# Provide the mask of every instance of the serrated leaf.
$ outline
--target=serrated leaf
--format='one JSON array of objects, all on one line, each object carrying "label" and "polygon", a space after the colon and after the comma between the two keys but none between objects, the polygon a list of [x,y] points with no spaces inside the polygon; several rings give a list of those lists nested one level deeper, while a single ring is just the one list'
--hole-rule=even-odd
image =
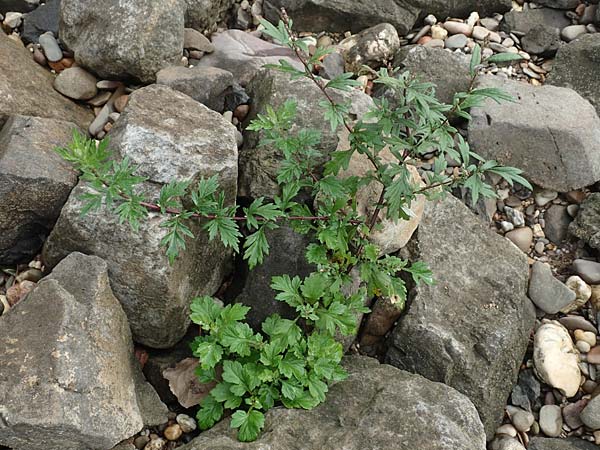
[{"label": "serrated leaf", "polygon": [[510,53],[506,52],[508,53],[498,53],[491,56],[486,59],[486,62],[491,63],[514,62],[516,62],[521,60],[524,58],[520,55],[515,53]]},{"label": "serrated leaf", "polygon": [[202,402],[201,407],[196,415],[199,427],[203,430],[207,430],[213,426],[222,418],[223,414],[223,405],[215,400],[212,396],[208,395]]},{"label": "serrated leaf", "polygon": [[238,429],[238,439],[243,442],[250,442],[256,440],[260,432],[263,428],[265,419],[263,414],[259,411],[255,410],[246,411],[238,410],[232,416],[231,424],[230,427]]}]

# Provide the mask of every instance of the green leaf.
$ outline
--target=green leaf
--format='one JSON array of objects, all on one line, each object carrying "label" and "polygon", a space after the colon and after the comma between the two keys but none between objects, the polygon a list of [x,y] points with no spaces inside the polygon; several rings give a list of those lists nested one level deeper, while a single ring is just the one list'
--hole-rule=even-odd
[{"label": "green leaf", "polygon": [[243,236],[240,232],[237,224],[233,219],[226,217],[218,217],[209,221],[205,226],[209,233],[209,239],[213,240],[218,236],[220,236],[221,241],[226,248],[230,248],[237,252],[239,248],[239,239]]},{"label": "green leaf", "polygon": [[295,377],[298,380],[302,380],[304,377],[306,372],[305,369],[305,364],[303,360],[299,358],[293,356],[288,353],[281,361],[279,364],[279,369],[282,374],[289,378]]},{"label": "green leaf", "polygon": [[241,363],[237,361],[225,360],[223,363],[223,371],[222,376],[223,380],[231,384],[238,385],[242,384],[243,374],[243,367]]},{"label": "green leaf", "polygon": [[224,408],[231,409],[237,408],[241,405],[242,401],[242,397],[236,395],[231,392],[231,384],[224,382],[220,382],[210,391],[210,395],[217,401],[224,404]]},{"label": "green leaf", "polygon": [[247,306],[240,303],[236,303],[225,306],[223,309],[222,307],[220,314],[220,318],[223,324],[229,324],[233,322],[238,322],[244,320],[251,308]]},{"label": "green leaf", "polygon": [[516,62],[521,60],[524,58],[520,55],[515,53],[498,53],[491,56],[486,59],[486,62],[491,63]]},{"label": "green leaf", "polygon": [[302,303],[302,298],[299,292],[300,287],[302,283],[299,277],[290,278],[288,274],[280,276],[273,276],[271,286],[272,289],[279,292],[276,296],[275,299],[286,303],[294,309]]},{"label": "green leaf", "polygon": [[265,232],[265,227],[261,226],[255,233],[249,235],[244,243],[245,252],[244,253],[243,259],[248,261],[248,265],[251,270],[263,263],[264,259],[269,253],[269,246]]},{"label": "green leaf", "polygon": [[208,395],[203,400],[200,408],[197,414],[197,419],[200,429],[205,430],[209,429],[213,426],[222,418],[223,414],[223,405],[215,400],[214,396]]},{"label": "green leaf", "polygon": [[411,274],[413,279],[416,284],[425,283],[423,284],[431,285],[434,283],[433,274],[425,262],[420,261],[416,261],[409,267],[405,267],[403,270]]},{"label": "green leaf", "polygon": [[252,346],[258,342],[258,336],[255,336],[253,331],[247,323],[234,322],[234,323],[224,328],[221,334],[221,344],[228,347],[231,352],[236,353],[241,356],[246,356],[250,355]]},{"label": "green leaf", "polygon": [[313,397],[317,399],[320,403],[325,401],[325,395],[328,390],[327,384],[320,379],[315,373],[311,373],[308,377],[308,381],[307,385],[310,393]]},{"label": "green leaf", "polygon": [[212,342],[201,342],[196,348],[193,355],[200,359],[201,365],[204,369],[209,369],[213,368],[221,361],[223,354],[223,348],[216,343]]},{"label": "green leaf", "polygon": [[355,87],[363,85],[357,80],[352,79],[355,75],[352,73],[343,73],[335,77],[327,82],[324,88],[331,89],[338,89],[344,91],[351,91]]},{"label": "green leaf", "polygon": [[475,77],[476,73],[476,69],[479,64],[481,64],[481,48],[479,44],[476,44],[473,48],[470,63],[470,73],[471,77]]},{"label": "green leaf", "polygon": [[256,440],[260,432],[263,428],[265,419],[263,414],[259,411],[252,409],[248,412],[240,410],[236,411],[232,416],[231,424],[231,428],[238,428],[238,439],[243,442],[250,442]]},{"label": "green leaf", "polygon": [[184,196],[190,184],[190,181],[172,181],[162,187],[159,196],[158,204],[161,209],[161,213],[165,214],[168,209],[181,209],[182,205],[181,204],[180,198]]},{"label": "green leaf", "polygon": [[193,322],[201,326],[203,329],[208,330],[212,323],[213,325],[221,313],[222,307],[216,303],[212,297],[206,296],[198,297],[193,299],[190,307],[191,311],[190,317]]},{"label": "green leaf", "polygon": [[297,398],[302,395],[303,391],[302,387],[298,381],[288,380],[282,380],[281,385],[281,391],[283,396],[288,399],[293,401]]}]

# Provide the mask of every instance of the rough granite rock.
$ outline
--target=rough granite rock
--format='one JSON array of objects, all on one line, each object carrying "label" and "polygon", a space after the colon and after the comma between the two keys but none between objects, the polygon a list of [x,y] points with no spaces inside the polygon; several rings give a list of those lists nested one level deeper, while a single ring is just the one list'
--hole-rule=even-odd
[{"label": "rough granite rock", "polygon": [[54,75],[34,62],[29,52],[24,48],[19,46],[4,34],[0,32],[0,99],[0,126],[5,122],[9,115],[17,114],[58,119],[76,123],[80,126],[86,128],[93,119],[93,113],[64,97],[53,89]]},{"label": "rough granite rock", "polygon": [[60,38],[67,47],[74,52],[76,62],[103,78],[118,79],[135,79],[147,84],[156,80],[155,74],[164,67],[179,64],[182,56],[184,22],[183,5],[181,0],[132,0],[125,2],[118,0],[61,0]]},{"label": "rough granite rock", "polygon": [[185,16],[185,26],[191,28],[204,32],[206,30],[210,31],[214,30],[219,23],[224,19],[228,10],[234,5],[234,0],[185,0],[186,7]]},{"label": "rough granite rock", "polygon": [[381,23],[362,31],[343,40],[338,47],[341,50],[345,60],[347,70],[355,73],[359,73],[364,65],[371,67],[376,69],[386,64],[394,55],[398,50],[400,46],[400,42],[398,34],[395,28],[390,23]]},{"label": "rough granite rock", "polygon": [[600,63],[600,34],[586,34],[571,42],[567,45],[562,46],[558,52],[556,58],[553,63],[552,70],[547,80],[549,84],[570,88],[576,91],[593,105],[600,116],[600,73],[597,68]]},{"label": "rough granite rock", "polygon": [[[153,409],[149,414],[162,416],[159,422],[166,420],[166,408],[147,384],[133,355],[133,346],[127,319],[119,303],[111,292],[107,271],[107,263],[99,258],[73,252],[22,301],[0,320],[0,444],[8,445],[15,450],[41,450],[54,449],[77,450],[107,449],[140,431],[145,424],[143,407]],[[140,376],[146,396],[142,405],[138,395]]]},{"label": "rough granite rock", "polygon": [[[173,265],[169,264],[160,241],[166,233],[158,214],[152,213],[142,223],[138,233],[132,231],[128,223],[120,224],[115,214],[102,209],[81,217],[80,212],[84,202],[79,198],[88,188],[81,182],[73,191],[44,248],[44,260],[51,268],[70,251],[79,251],[100,256],[108,261],[112,287],[127,314],[135,340],[151,347],[166,348],[176,343],[185,334],[189,321],[189,306],[193,297],[200,294],[212,295],[220,285],[230,263],[230,253],[217,241],[208,242],[208,237],[198,221],[189,222],[196,239],[188,239],[186,250],[182,252]],[[237,177],[237,147],[234,127],[220,115],[189,97],[165,86],[152,85],[133,92],[126,108],[110,133],[110,144],[116,158],[128,156],[132,164],[139,166],[137,174],[150,178],[142,186],[148,198],[156,200],[161,186],[172,180],[188,180],[217,174],[228,203],[235,201]]]},{"label": "rough granite rock", "polygon": [[275,408],[267,412],[264,432],[256,441],[251,443],[239,443],[229,425],[229,420],[225,420],[212,429],[202,434],[180,450],[264,450],[268,449],[279,450],[404,450],[424,449],[431,450],[485,450],[485,438],[482,425],[474,407],[465,396],[443,384],[430,382],[422,377],[398,370],[368,357],[346,357],[345,365],[350,374],[348,379],[331,387],[324,404],[312,410]]},{"label": "rough granite rock", "polygon": [[555,438],[533,437],[530,442],[528,450],[596,450],[597,446],[593,442],[589,442],[577,437],[564,439]]},{"label": "rough granite rock", "polygon": [[[294,100],[297,104],[294,129],[315,129],[321,133],[321,141],[318,148],[324,155],[323,160],[316,163],[325,162],[327,156],[337,148],[340,139],[336,133],[331,131],[330,123],[323,119],[323,110],[319,103],[323,101],[323,94],[310,80],[302,79],[291,80],[287,74],[271,70],[261,70],[247,86],[247,91],[252,99],[251,109],[246,121],[256,118],[257,114],[265,114],[268,106],[279,108],[288,100]],[[257,197],[261,196],[272,197],[280,192],[276,178],[283,156],[280,150],[272,145],[258,146],[262,133],[246,130],[244,136],[244,145],[240,153],[240,171],[239,192],[241,196]],[[350,112],[360,118],[372,105],[372,99],[361,91],[344,92],[337,90],[330,90],[332,97],[338,103],[351,102]]]},{"label": "rough granite rock", "polygon": [[284,7],[294,22],[297,29],[319,32],[326,30],[332,32],[343,32],[347,31],[358,32],[382,22],[388,22],[395,26],[400,34],[405,35],[411,30],[418,20],[428,14],[434,14],[441,19],[448,17],[464,17],[473,11],[478,11],[483,16],[498,12],[502,13],[511,9],[511,0],[377,0],[370,2],[359,0],[265,0],[264,6],[266,19],[277,22],[280,8]]},{"label": "rough granite rock", "polygon": [[197,67],[216,67],[233,73],[235,80],[245,86],[265,64],[278,64],[282,58],[293,66],[299,69],[303,68],[301,64],[292,51],[285,47],[267,42],[241,30],[227,30],[212,36],[212,43],[215,48],[214,52],[203,56],[198,63]]},{"label": "rough granite rock", "polygon": [[411,260],[419,260],[427,263],[434,275],[435,284],[431,286],[420,285],[409,294],[408,308],[390,337],[386,362],[405,370],[418,373],[434,381],[443,382],[468,396],[476,406],[486,430],[487,437],[491,439],[502,418],[505,404],[515,382],[535,319],[534,307],[526,296],[528,279],[528,266],[526,256],[501,237],[492,232],[464,205],[452,196],[440,202],[427,204],[417,235],[408,246]]},{"label": "rough granite rock", "polygon": [[73,130],[79,128],[74,123],[58,120],[24,116],[11,116],[0,130],[0,211],[5,212],[0,215],[0,266],[7,266],[31,260],[39,251],[57,219],[64,204],[77,181],[77,172],[55,152],[54,148],[68,145],[71,141]]},{"label": "rough granite rock", "polygon": [[214,67],[196,67],[192,68],[171,66],[173,67],[163,69],[157,73],[157,84],[165,85],[175,90],[180,91],[212,109],[218,112],[223,112],[224,109],[225,97],[232,88],[233,82],[233,76],[230,72]]},{"label": "rough granite rock", "polygon": [[[436,96],[441,102],[451,104],[455,93],[467,91],[470,83],[469,66],[469,59],[461,54],[448,51],[443,49],[431,48],[423,46],[414,46],[410,47],[403,47],[396,55],[393,65],[418,77],[421,81],[436,84]],[[387,88],[384,95],[388,98],[394,98],[393,92]]]},{"label": "rough granite rock", "polygon": [[516,102],[504,102],[499,105],[491,100],[486,101],[482,107],[472,108],[471,113],[473,119],[469,124],[469,142],[474,150],[485,158],[497,160],[503,164],[517,167],[523,170],[525,178],[539,186],[561,192],[582,188],[600,180],[600,121],[592,105],[573,90],[547,85],[538,87],[493,76],[481,77],[478,87],[499,87],[514,97]]},{"label": "rough granite rock", "polygon": [[565,15],[563,11],[546,8],[539,9],[529,9],[521,11],[513,10],[505,14],[501,25],[501,29],[507,32],[512,32],[516,31],[522,33],[527,33],[534,28],[540,25],[550,31],[560,30],[572,23]]},{"label": "rough granite rock", "polygon": [[576,217],[569,227],[569,232],[579,239],[583,240],[586,244],[595,249],[600,249],[600,193],[592,193],[581,204]]}]

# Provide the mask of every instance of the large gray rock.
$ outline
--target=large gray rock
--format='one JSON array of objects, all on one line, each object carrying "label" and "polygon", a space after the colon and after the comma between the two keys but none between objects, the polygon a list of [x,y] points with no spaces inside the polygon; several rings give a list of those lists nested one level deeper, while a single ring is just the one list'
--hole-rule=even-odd
[{"label": "large gray rock", "polygon": [[309,236],[299,234],[287,227],[282,227],[277,229],[267,231],[266,235],[270,246],[270,251],[262,264],[250,271],[248,271],[245,261],[239,269],[227,296],[230,300],[248,305],[252,308],[247,316],[248,322],[254,328],[260,331],[260,326],[265,319],[272,314],[276,313],[283,317],[291,319],[295,318],[297,312],[285,303],[275,300],[276,293],[270,286],[272,277],[287,274],[291,277],[296,276],[304,278],[317,269],[309,264],[305,257],[306,249],[312,240]]},{"label": "large gray rock", "polygon": [[388,22],[395,26],[400,34],[406,34],[416,23],[419,18],[431,13],[442,19],[449,16],[456,17],[465,17],[471,12],[476,10],[483,16],[498,12],[502,13],[511,9],[511,2],[507,0],[377,0],[370,2],[355,0],[266,0],[264,5],[266,17],[271,21],[278,22],[280,8],[284,7],[294,22],[296,29],[301,30],[343,32],[348,31],[357,32],[382,22]]},{"label": "large gray rock", "polygon": [[482,107],[472,108],[471,113],[473,119],[469,124],[469,142],[474,150],[486,158],[498,160],[503,164],[521,168],[528,180],[544,188],[563,192],[588,186],[600,180],[600,121],[592,105],[573,90],[546,85],[541,87],[493,76],[482,77],[477,87],[494,87],[502,89],[516,100],[499,104],[488,99]]},{"label": "large gray rock", "polygon": [[282,58],[298,69],[303,70],[303,66],[290,50],[282,46],[273,44],[240,30],[227,30],[212,36],[212,43],[215,48],[214,52],[203,56],[197,65],[199,67],[216,67],[233,73],[235,80],[243,85],[248,83],[265,64],[278,64]]},{"label": "large gray rock", "polygon": [[[70,251],[79,251],[100,256],[108,261],[113,290],[125,309],[136,341],[152,347],[165,348],[175,344],[184,334],[189,323],[189,306],[192,298],[198,294],[212,295],[220,285],[230,261],[230,253],[217,241],[208,242],[207,234],[194,219],[189,225],[197,238],[186,241],[187,249],[170,265],[159,242],[166,233],[157,214],[153,213],[143,220],[138,234],[127,224],[120,224],[114,213],[102,209],[81,217],[80,212],[84,202],[79,197],[89,189],[81,182],[73,191],[44,248],[44,259],[51,268]],[[139,166],[138,173],[150,179],[141,186],[149,198],[156,200],[160,186],[172,180],[185,180],[217,174],[228,203],[233,203],[236,195],[237,169],[237,148],[234,127],[218,114],[187,96],[164,86],[153,85],[138,90],[131,94],[127,107],[111,131],[110,142],[116,158],[128,157],[132,163]]]},{"label": "large gray rock", "polygon": [[581,204],[576,217],[569,227],[569,232],[578,238],[582,240],[591,247],[596,249],[600,249],[600,193],[592,193]]},{"label": "large gray rock", "polygon": [[164,0],[159,2],[151,0],[133,0],[125,2],[117,0],[61,0],[60,37],[64,44],[75,53],[75,58],[78,63],[103,78],[120,79],[133,78],[145,83],[154,82],[156,72],[167,66],[180,63],[183,47],[184,14],[182,0]]},{"label": "large gray rock", "polygon": [[225,18],[228,11],[234,3],[234,0],[185,0],[186,7],[185,16],[185,26],[191,28],[201,31],[213,31],[219,23]]},{"label": "large gray rock", "polygon": [[[469,66],[469,58],[462,54],[451,52],[443,49],[431,48],[423,46],[403,47],[397,54],[394,60],[394,66],[409,72],[424,82],[429,82],[436,85],[436,96],[441,102],[451,104],[455,93],[467,91],[470,83]],[[385,94],[386,98],[394,98],[394,93],[387,89]]]},{"label": "large gray rock", "polygon": [[594,450],[598,448],[593,442],[589,442],[577,437],[564,439],[555,438],[533,437],[530,442],[528,450]]},{"label": "large gray rock", "polygon": [[527,33],[535,27],[541,26],[550,31],[560,30],[572,23],[565,15],[564,11],[557,10],[546,8],[530,9],[521,11],[513,10],[505,14],[501,26],[504,31],[513,32]]},{"label": "large gray rock", "polygon": [[5,122],[9,115],[18,114],[39,117],[53,118],[76,123],[81,126],[86,128],[93,119],[93,115],[91,111],[78,105],[61,95],[53,89],[54,76],[49,72],[34,62],[29,52],[0,32],[0,99],[0,126]]},{"label": "large gray rock", "polygon": [[419,376],[398,370],[388,365],[381,365],[374,359],[363,357],[347,357],[345,364],[350,373],[349,378],[332,386],[324,404],[310,411],[295,409],[276,408],[267,413],[264,431],[257,441],[250,443],[239,443],[229,425],[229,420],[225,420],[212,429],[202,434],[180,450],[259,450],[266,449],[289,450],[374,450],[378,449],[395,450],[425,449],[430,450],[485,450],[485,439],[481,423],[474,407],[467,398],[453,389],[439,383],[433,383]]},{"label": "large gray rock", "polygon": [[[326,160],[328,155],[336,149],[340,140],[336,132],[332,132],[329,122],[323,119],[324,109],[318,104],[324,100],[323,94],[313,82],[304,78],[293,80],[286,74],[272,70],[261,70],[247,86],[247,91],[252,100],[248,121],[256,118],[257,114],[265,114],[268,106],[279,109],[287,100],[294,100],[297,104],[295,123],[294,129],[308,128],[318,130],[321,134],[321,141],[318,147],[324,156],[317,164]],[[272,197],[280,192],[276,179],[283,156],[281,150],[272,145],[259,145],[263,133],[246,131],[244,138],[244,145],[240,153],[240,170],[239,193],[243,196],[256,197],[263,196]],[[351,113],[361,117],[372,105],[372,99],[360,91],[344,92],[337,90],[330,90],[331,97],[338,103],[351,102]]]},{"label": "large gray rock", "polygon": [[425,262],[434,273],[435,285],[419,285],[409,295],[408,310],[400,319],[390,339],[386,362],[405,370],[418,373],[431,380],[446,383],[469,397],[477,408],[489,439],[493,437],[496,427],[500,424],[507,399],[515,382],[535,319],[534,308],[527,296],[528,268],[526,256],[501,237],[492,232],[465,206],[458,200],[450,196],[438,203],[428,203],[415,240],[406,247],[412,250],[409,257]]},{"label": "large gray rock", "polygon": [[30,42],[37,43],[40,35],[50,30],[55,36],[58,36],[59,28],[60,6],[60,0],[49,0],[30,13],[26,14],[23,18],[23,32],[21,36],[24,42],[28,43]]},{"label": "large gray rock", "polygon": [[573,89],[595,106],[597,112],[600,116],[600,74],[597,67],[600,63],[600,34],[586,34],[566,45],[562,46],[558,52],[548,79],[548,83]]},{"label": "large gray rock", "polygon": [[55,147],[67,146],[72,139],[73,129],[79,128],[74,123],[64,121],[23,116],[11,116],[0,131],[0,212],[0,265],[11,265],[17,262],[29,261],[40,249],[58,217],[62,208],[78,179],[77,172],[54,151]]},{"label": "large gray rock", "polygon": [[[99,258],[76,253],[69,256],[22,301],[0,320],[0,443],[16,450],[41,450],[54,449],[77,450],[107,449],[140,431],[144,425],[145,408],[165,422],[167,410],[158,397],[145,382],[134,356],[131,335],[125,314],[110,289],[106,262]],[[141,386],[146,391],[143,403],[138,393]],[[141,376],[141,385],[135,385]]]},{"label": "large gray rock", "polygon": [[157,74],[157,84],[166,85],[191,97],[203,104],[216,111],[220,112],[224,111],[225,96],[232,89],[233,81],[233,76],[230,72],[214,67],[198,67],[192,68],[172,66],[161,70]]}]

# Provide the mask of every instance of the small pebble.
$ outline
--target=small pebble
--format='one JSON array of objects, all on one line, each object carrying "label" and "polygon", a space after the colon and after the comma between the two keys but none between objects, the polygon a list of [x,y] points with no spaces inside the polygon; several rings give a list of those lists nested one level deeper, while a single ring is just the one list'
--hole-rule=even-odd
[{"label": "small pebble", "polygon": [[134,441],[134,445],[138,450],[142,450],[150,440],[151,439],[147,436],[143,435],[144,436],[138,436]]},{"label": "small pebble", "polygon": [[595,332],[586,331],[579,329],[574,331],[574,336],[577,341],[582,341],[588,343],[591,347],[595,346],[597,341]]},{"label": "small pebble", "polygon": [[181,428],[184,433],[189,433],[193,431],[197,428],[197,424],[195,420],[189,416],[185,414],[179,414],[176,418],[177,423],[179,424]]},{"label": "small pebble", "polygon": [[44,52],[46,58],[51,62],[56,62],[60,61],[63,57],[63,53],[54,35],[50,32],[46,32],[39,37],[39,42]]},{"label": "small pebble", "polygon": [[534,415],[527,411],[521,410],[513,414],[511,418],[512,423],[518,431],[525,432],[529,431],[534,421]]},{"label": "small pebble", "polygon": [[512,437],[516,437],[517,433],[517,431],[513,425],[509,424],[504,424],[496,430],[496,434],[503,434],[508,435]]},{"label": "small pebble", "polygon": [[557,405],[545,405],[540,409],[539,418],[539,425],[542,431],[546,436],[553,437],[558,437],[562,430],[563,421],[562,416],[561,408]]},{"label": "small pebble", "polygon": [[589,352],[591,348],[590,344],[584,341],[577,341],[576,344],[577,349],[581,352],[583,353],[587,353]]},{"label": "small pebble", "polygon": [[148,442],[144,448],[144,450],[163,450],[166,448],[167,442],[166,440],[159,437],[158,437],[154,439],[153,439],[149,442]]},{"label": "small pebble", "polygon": [[182,434],[182,429],[180,425],[176,423],[167,427],[164,431],[164,436],[170,441],[176,441]]}]

